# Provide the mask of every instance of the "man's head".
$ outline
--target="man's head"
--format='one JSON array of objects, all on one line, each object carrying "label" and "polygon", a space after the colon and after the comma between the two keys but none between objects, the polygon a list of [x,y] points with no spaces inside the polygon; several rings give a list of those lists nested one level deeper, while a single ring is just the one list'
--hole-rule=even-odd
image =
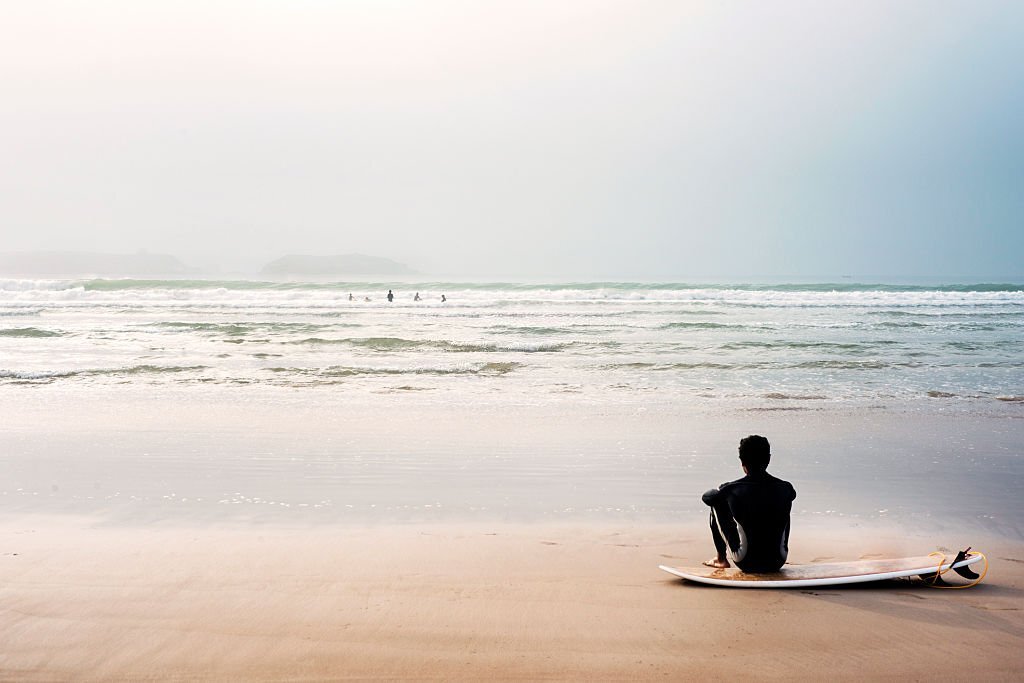
[{"label": "man's head", "polygon": [[765,437],[757,435],[751,435],[740,440],[739,448],[739,457],[742,464],[749,472],[765,471],[770,461],[770,445],[768,441]]}]

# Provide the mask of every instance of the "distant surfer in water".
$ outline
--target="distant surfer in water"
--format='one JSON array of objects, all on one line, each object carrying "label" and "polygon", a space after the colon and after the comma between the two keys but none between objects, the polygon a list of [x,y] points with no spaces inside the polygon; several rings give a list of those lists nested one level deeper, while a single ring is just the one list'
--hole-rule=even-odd
[{"label": "distant surfer in water", "polygon": [[718,556],[703,564],[718,568],[731,567],[727,552],[737,567],[746,572],[761,573],[778,571],[787,560],[791,505],[796,496],[795,488],[788,482],[774,477],[766,472],[770,459],[770,444],[764,436],[753,435],[740,439],[739,458],[746,477],[722,485],[703,494],[702,501],[711,508],[711,530]]},{"label": "distant surfer in water", "polygon": [[441,296],[441,302],[446,302],[446,297],[443,293]]},{"label": "distant surfer in water", "polygon": [[389,289],[387,296],[387,298],[389,302],[393,302],[394,296],[392,290]]},{"label": "distant surfer in water", "polygon": [[420,301],[421,299],[419,293],[417,292],[414,297],[414,301]]},{"label": "distant surfer in water", "polygon": [[354,301],[354,297],[352,293],[349,293],[348,298],[349,301]]}]

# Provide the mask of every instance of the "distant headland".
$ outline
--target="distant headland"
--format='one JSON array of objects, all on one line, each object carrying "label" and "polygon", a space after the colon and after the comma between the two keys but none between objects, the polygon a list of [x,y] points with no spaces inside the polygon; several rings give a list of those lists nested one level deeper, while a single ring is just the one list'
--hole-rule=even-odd
[{"label": "distant headland", "polygon": [[195,271],[172,255],[144,252],[129,254],[119,254],[64,251],[0,252],[0,274],[12,276],[116,276],[120,277],[131,276],[139,277],[176,276],[191,274]]},{"label": "distant headland", "polygon": [[[101,253],[74,251],[27,251],[23,252],[0,252],[0,276],[17,277],[179,278],[200,276],[223,272],[218,266],[193,267],[173,255],[143,251],[127,254]],[[284,256],[263,265],[258,274],[266,276],[398,276],[419,275],[418,271],[388,258],[358,254],[330,255],[293,255]]]},{"label": "distant headland", "polygon": [[288,255],[267,263],[261,270],[262,275],[315,275],[319,276],[330,275],[346,276],[355,275],[361,276],[370,275],[413,275],[417,272],[405,265],[386,258],[359,254],[347,254],[345,255]]}]

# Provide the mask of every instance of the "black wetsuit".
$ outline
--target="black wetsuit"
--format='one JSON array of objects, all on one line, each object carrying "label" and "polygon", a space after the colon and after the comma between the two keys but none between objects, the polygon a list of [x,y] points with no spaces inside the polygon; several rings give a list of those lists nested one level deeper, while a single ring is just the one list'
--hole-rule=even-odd
[{"label": "black wetsuit", "polygon": [[711,527],[717,550],[723,556],[727,545],[736,566],[747,572],[773,572],[781,568],[787,559],[791,504],[796,496],[794,486],[763,471],[749,474],[741,479],[724,484],[703,494],[703,502],[711,507]]}]

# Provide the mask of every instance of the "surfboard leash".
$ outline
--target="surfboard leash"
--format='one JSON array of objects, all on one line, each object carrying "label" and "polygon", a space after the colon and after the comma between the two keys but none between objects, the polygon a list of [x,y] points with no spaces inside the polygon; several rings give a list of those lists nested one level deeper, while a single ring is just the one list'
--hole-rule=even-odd
[{"label": "surfboard leash", "polygon": [[[981,582],[987,573],[989,564],[986,556],[978,551],[973,551],[969,546],[966,550],[960,551],[946,569],[942,568],[946,561],[946,555],[940,551],[931,552],[929,556],[939,556],[939,560],[936,572],[929,577],[922,577],[926,585],[933,588],[948,589],[960,589],[973,587]],[[958,562],[975,555],[981,557],[984,564],[983,570],[980,575],[976,573],[968,567],[952,567]],[[961,576],[968,579],[970,583],[959,585],[940,584],[943,575],[948,572],[952,570]]]}]

